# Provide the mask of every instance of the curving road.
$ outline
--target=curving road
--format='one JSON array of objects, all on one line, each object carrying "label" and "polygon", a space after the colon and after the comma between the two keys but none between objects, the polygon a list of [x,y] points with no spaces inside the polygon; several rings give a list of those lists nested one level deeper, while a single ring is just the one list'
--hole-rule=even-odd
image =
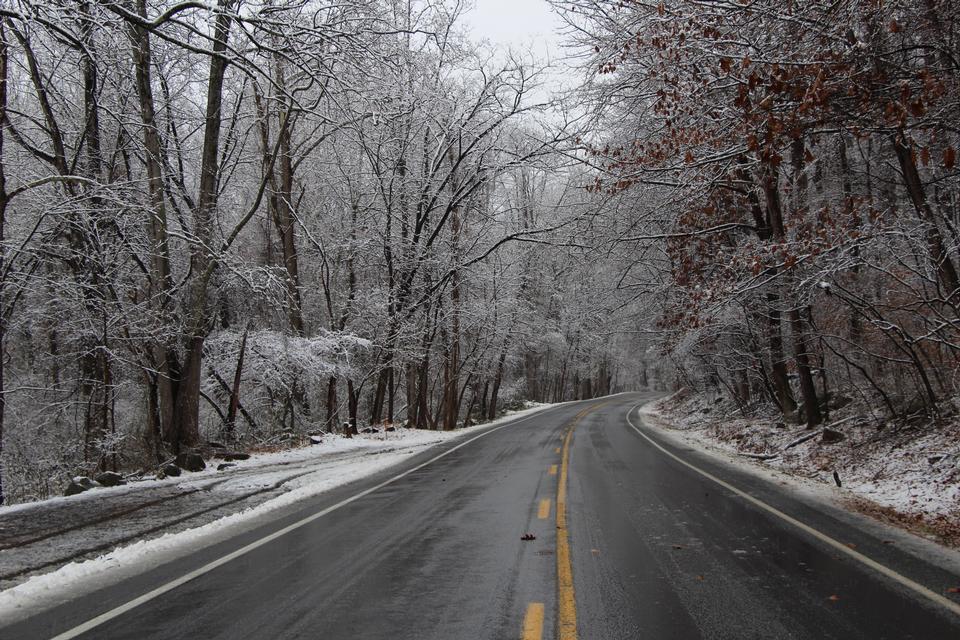
[{"label": "curving road", "polygon": [[946,590],[960,581],[947,565],[925,560],[882,538],[881,530],[833,508],[794,497],[780,486],[664,439],[629,409],[651,396],[624,394],[598,400],[568,404],[438,447],[387,472],[302,503],[275,521],[120,584],[82,595],[58,608],[0,629],[0,639],[75,637],[103,639],[194,638],[452,639],[787,638],[960,638],[960,603]]}]

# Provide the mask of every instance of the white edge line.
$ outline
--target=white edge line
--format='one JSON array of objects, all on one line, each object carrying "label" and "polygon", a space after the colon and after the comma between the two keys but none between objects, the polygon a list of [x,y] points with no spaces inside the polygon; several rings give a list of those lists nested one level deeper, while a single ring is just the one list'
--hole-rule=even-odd
[{"label": "white edge line", "polygon": [[858,552],[833,538],[766,503],[672,453],[639,429],[630,418],[631,413],[644,403],[640,403],[630,408],[626,415],[626,420],[630,427],[657,449],[676,461],[751,503],[794,526],[823,543],[843,553],[906,588],[959,616],[960,616],[960,605],[863,554]]},{"label": "white edge line", "polygon": [[51,638],[51,640],[67,640],[74,638],[189,582],[263,546],[340,508],[354,502],[403,478],[492,433],[539,416],[547,411],[569,403],[562,404],[487,430],[455,446],[412,468],[311,515],[289,525],[179,577]]}]

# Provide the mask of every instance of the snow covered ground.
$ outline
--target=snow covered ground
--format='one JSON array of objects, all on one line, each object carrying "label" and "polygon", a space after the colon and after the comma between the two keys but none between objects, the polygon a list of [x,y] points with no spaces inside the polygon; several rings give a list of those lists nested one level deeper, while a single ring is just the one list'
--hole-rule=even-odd
[{"label": "snow covered ground", "polygon": [[300,501],[383,470],[430,447],[544,410],[552,405],[531,404],[524,410],[512,412],[493,422],[451,432],[408,430],[363,434],[351,439],[328,435],[320,445],[254,456],[225,471],[209,470],[161,480],[147,480],[112,488],[98,488],[78,495],[0,508],[0,589],[0,619],[17,620],[54,605],[81,589],[111,584],[257,526],[281,510]]},{"label": "snow covered ground", "polygon": [[[680,392],[642,408],[645,419],[668,429],[688,441],[732,454],[745,463],[803,478],[830,488],[846,505],[951,546],[960,546],[960,424],[950,422],[938,426],[927,424],[914,426],[883,424],[857,413],[854,407],[832,415],[826,426],[844,436],[839,442],[825,442],[819,430],[809,431],[804,425],[784,424],[775,416],[742,418],[735,406],[720,398],[712,398]],[[843,487],[836,488],[835,472]]]}]

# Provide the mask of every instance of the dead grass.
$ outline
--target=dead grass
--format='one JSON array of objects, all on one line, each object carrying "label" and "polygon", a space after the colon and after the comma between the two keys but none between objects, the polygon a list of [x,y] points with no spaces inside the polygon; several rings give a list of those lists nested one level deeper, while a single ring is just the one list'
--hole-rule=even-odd
[{"label": "dead grass", "polygon": [[936,541],[943,545],[955,548],[960,548],[960,523],[956,519],[941,515],[928,515],[921,513],[904,513],[892,507],[881,505],[863,498],[855,497],[842,501],[850,509],[862,513],[880,521],[903,528],[913,533]]}]

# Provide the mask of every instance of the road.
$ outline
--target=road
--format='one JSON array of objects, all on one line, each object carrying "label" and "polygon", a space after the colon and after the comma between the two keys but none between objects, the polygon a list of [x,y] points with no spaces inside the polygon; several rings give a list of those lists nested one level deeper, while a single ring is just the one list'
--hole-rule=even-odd
[{"label": "road", "polygon": [[444,444],[384,473],[305,502],[273,522],[122,583],[87,593],[46,613],[0,629],[3,640],[60,637],[108,639],[187,638],[459,639],[782,638],[960,638],[960,604],[946,590],[960,582],[956,574],[907,552],[833,508],[795,497],[784,487],[667,440],[629,410],[648,396],[624,394],[599,400],[562,405],[508,425]]}]

